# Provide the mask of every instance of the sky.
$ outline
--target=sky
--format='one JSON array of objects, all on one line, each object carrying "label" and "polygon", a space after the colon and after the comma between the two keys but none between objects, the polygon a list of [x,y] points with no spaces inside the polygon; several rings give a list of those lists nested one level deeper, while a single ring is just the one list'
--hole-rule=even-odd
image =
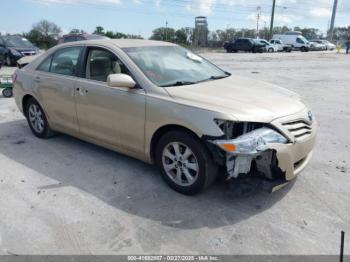
[{"label": "sky", "polygon": [[[272,0],[139,0],[1,0],[1,9],[7,11],[1,12],[0,23],[0,30],[2,34],[8,33],[12,34],[26,32],[30,30],[33,24],[42,19],[46,19],[55,23],[61,28],[63,34],[75,28],[82,29],[87,32],[93,32],[97,24],[108,30],[140,35],[146,38],[150,37],[154,28],[165,26],[168,21],[168,26],[177,29],[183,27],[194,27],[194,18],[200,15],[207,16],[209,26],[209,30],[232,28],[256,28],[257,7],[260,7],[261,12],[260,27],[269,26]],[[334,0],[276,0],[276,7],[275,26],[294,26],[319,28],[322,32],[326,32],[330,22],[333,3]],[[335,26],[350,26],[350,0],[338,0],[338,9]]]}]

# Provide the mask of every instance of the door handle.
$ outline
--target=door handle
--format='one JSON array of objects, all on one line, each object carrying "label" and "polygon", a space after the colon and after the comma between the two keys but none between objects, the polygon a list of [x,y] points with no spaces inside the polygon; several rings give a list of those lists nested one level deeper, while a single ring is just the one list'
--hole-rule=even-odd
[{"label": "door handle", "polygon": [[38,76],[36,77],[35,77],[34,81],[38,83],[40,83],[41,78]]}]

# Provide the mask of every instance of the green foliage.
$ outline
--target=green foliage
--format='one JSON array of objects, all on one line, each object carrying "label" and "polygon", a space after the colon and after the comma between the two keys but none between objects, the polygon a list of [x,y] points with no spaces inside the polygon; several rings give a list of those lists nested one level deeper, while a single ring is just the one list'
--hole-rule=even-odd
[{"label": "green foliage", "polygon": [[94,32],[94,34],[97,34],[106,36],[112,39],[143,39],[142,36],[139,35],[127,34],[119,32],[107,31],[105,32],[104,28],[101,26],[97,26]]},{"label": "green foliage", "polygon": [[47,49],[57,44],[57,40],[59,33],[60,35],[61,30],[55,23],[47,21],[48,20],[42,20],[37,23],[33,25],[32,29],[27,33],[23,33],[23,36],[38,47],[43,49]]}]

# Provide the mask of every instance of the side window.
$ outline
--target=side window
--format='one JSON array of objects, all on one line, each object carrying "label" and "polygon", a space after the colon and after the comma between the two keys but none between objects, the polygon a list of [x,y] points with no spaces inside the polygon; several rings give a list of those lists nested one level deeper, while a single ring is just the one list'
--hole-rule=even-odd
[{"label": "side window", "polygon": [[71,76],[75,76],[76,74],[77,69],[77,65],[81,49],[81,47],[68,47],[70,48],[65,48],[56,52],[52,60],[50,72],[58,74],[66,75]]},{"label": "side window", "polygon": [[52,57],[51,55],[50,57],[46,58],[39,66],[37,69],[37,70],[45,72],[49,72],[50,70],[51,63]]},{"label": "side window", "polygon": [[304,40],[303,42],[302,39],[298,38],[296,39],[297,43],[304,44]]},{"label": "side window", "polygon": [[91,48],[88,54],[86,66],[86,78],[97,81],[106,82],[108,75],[113,74],[119,74],[121,73],[126,74],[130,74],[126,67],[114,54],[109,51],[102,49],[95,48]]}]

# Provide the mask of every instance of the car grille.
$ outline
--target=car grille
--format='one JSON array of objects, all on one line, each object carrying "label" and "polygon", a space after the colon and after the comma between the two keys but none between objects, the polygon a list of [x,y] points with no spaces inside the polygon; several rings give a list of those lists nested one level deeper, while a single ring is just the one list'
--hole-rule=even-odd
[{"label": "car grille", "polygon": [[296,120],[298,121],[294,121],[283,123],[282,125],[286,128],[287,128],[289,132],[293,135],[296,140],[302,140],[308,137],[312,134],[312,125],[306,121],[304,120]]}]

